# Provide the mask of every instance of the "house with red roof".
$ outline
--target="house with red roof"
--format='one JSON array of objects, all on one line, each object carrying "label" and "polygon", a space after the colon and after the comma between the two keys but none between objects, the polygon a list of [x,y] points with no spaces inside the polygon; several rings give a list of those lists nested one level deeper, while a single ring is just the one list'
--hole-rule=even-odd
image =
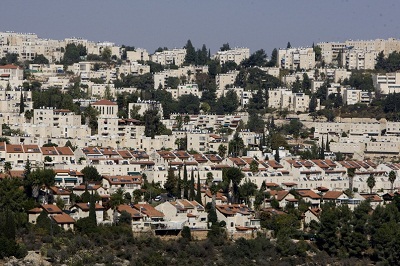
[{"label": "house with red roof", "polygon": [[132,195],[133,191],[138,190],[136,189],[141,189],[143,181],[141,175],[115,175],[113,176],[103,176],[102,182],[102,186],[110,195],[114,193],[119,189],[121,189],[126,193],[128,193]]},{"label": "house with red roof", "polygon": [[303,217],[303,222],[306,224],[310,224],[311,221],[319,222],[320,217],[322,210],[321,208],[309,208],[304,212]]},{"label": "house with red roof", "polygon": [[6,65],[0,66],[0,80],[4,80],[8,81],[13,80],[23,80],[23,68],[20,67],[12,64],[8,64]]},{"label": "house with red roof", "polygon": [[75,220],[69,215],[65,213],[61,213],[63,214],[58,214],[50,218],[59,226],[63,229],[66,230],[74,230],[74,228]]},{"label": "house with red roof", "polygon": [[41,212],[44,212],[50,217],[61,214],[63,214],[62,210],[56,205],[50,204],[43,204],[39,206],[41,207],[37,207],[29,210],[28,212],[28,216],[29,222],[35,224],[37,220],[37,219]]},{"label": "house with red roof", "polygon": [[[89,217],[90,203],[75,203],[70,209],[70,215],[73,219],[78,220],[82,218],[84,218]],[[104,221],[103,219],[105,208],[101,205],[97,203],[95,203],[95,209],[97,225],[103,222]]]},{"label": "house with red roof", "polygon": [[270,193],[270,198],[265,201],[269,203],[269,206],[271,206],[270,203],[273,199],[277,200],[279,202],[279,206],[280,208],[284,208],[290,203],[292,203],[296,208],[298,205],[298,201],[293,194],[286,190],[268,190],[269,195]]},{"label": "house with red roof", "polygon": [[175,201],[169,201],[159,204],[154,208],[165,214],[164,220],[167,221],[177,223],[183,226],[187,226],[192,229],[207,229],[207,214],[204,207],[199,203],[195,201],[191,201],[184,199],[178,199]]},{"label": "house with red roof", "polygon": [[250,208],[243,204],[227,204],[223,205],[216,205],[216,209],[218,221],[225,221],[228,233],[238,233],[236,232],[250,233],[260,228],[260,220],[254,217],[254,211],[250,209]]}]

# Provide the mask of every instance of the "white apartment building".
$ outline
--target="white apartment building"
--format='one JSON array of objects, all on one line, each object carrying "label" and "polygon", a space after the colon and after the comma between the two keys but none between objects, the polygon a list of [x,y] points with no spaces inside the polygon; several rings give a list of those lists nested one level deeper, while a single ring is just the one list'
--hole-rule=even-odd
[{"label": "white apartment building", "polygon": [[135,51],[128,51],[126,52],[127,56],[127,60],[132,61],[130,62],[137,61],[148,61],[150,57],[146,49],[140,48],[136,48]]},{"label": "white apartment building", "polygon": [[161,51],[163,52],[157,52],[151,55],[149,60],[162,65],[170,65],[174,64],[178,66],[182,65],[185,59],[186,53],[186,49],[178,49],[174,48],[176,49]]},{"label": "white apartment building", "polygon": [[342,58],[343,66],[347,69],[355,69],[360,70],[369,69],[373,69],[375,68],[376,60],[375,60],[379,52],[375,51],[356,50],[354,49],[348,49],[342,54]]},{"label": "white apartment building", "polygon": [[142,65],[135,61],[132,61],[115,68],[116,69],[116,73],[119,78],[121,74],[127,75],[130,74],[144,75],[142,74],[150,73],[150,66],[148,65]]},{"label": "white apartment building", "polygon": [[388,121],[386,123],[386,135],[400,135],[400,122],[396,122]]},{"label": "white apartment building", "polygon": [[142,100],[139,98],[136,103],[129,103],[128,108],[129,112],[128,114],[130,117],[130,112],[133,108],[135,105],[135,107],[139,107],[138,114],[140,115],[144,115],[144,114],[147,110],[154,109],[158,110],[158,112],[161,118],[163,117],[163,109],[161,103],[157,101],[153,101],[147,100],[149,101]]},{"label": "white apartment building", "polygon": [[196,96],[199,98],[201,98],[202,93],[200,92],[197,84],[186,84],[184,85],[179,85],[178,88],[174,89],[175,88],[167,88],[166,91],[171,93],[173,98],[176,99],[183,95],[187,95],[191,94]]},{"label": "white apartment building", "polygon": [[227,86],[233,86],[234,83],[239,72],[239,71],[234,70],[227,73],[222,74],[218,74],[216,77],[216,83],[218,92],[219,91],[223,91],[225,90]]},{"label": "white apartment building", "polygon": [[349,130],[350,135],[361,135],[376,136],[380,136],[383,129],[385,129],[385,126],[378,122],[374,122],[376,123],[350,123],[350,132]]},{"label": "white apartment building", "polygon": [[294,70],[298,68],[307,70],[308,69],[313,69],[315,66],[315,54],[312,48],[288,48],[286,49],[279,49],[278,54],[278,63],[280,68]]},{"label": "white apartment building", "polygon": [[279,109],[286,109],[290,111],[299,112],[305,112],[309,107],[310,99],[309,95],[302,93],[292,93],[291,89],[283,88],[279,88],[275,89],[271,89],[268,91],[269,95],[268,106],[272,108]]},{"label": "white apartment building", "polygon": [[33,124],[47,124],[54,127],[57,127],[61,125],[80,126],[81,124],[81,117],[80,115],[76,115],[72,111],[63,109],[47,108],[44,108],[40,109],[34,109],[33,122]]},{"label": "white apartment building", "polygon": [[154,72],[153,78],[154,76],[154,89],[158,89],[161,84],[161,88],[165,88],[169,77],[176,77],[181,79],[181,83],[185,78],[186,82],[191,83],[195,82],[196,78],[196,74],[204,73],[208,73],[208,66],[199,66],[189,65],[191,66],[186,66],[180,67],[177,69],[167,69],[163,71],[155,73]]},{"label": "white apartment building", "polygon": [[9,81],[10,80],[23,80],[23,69],[17,66],[11,64],[7,64],[9,65],[0,66],[0,79]]},{"label": "white apartment building", "polygon": [[392,93],[399,93],[400,91],[400,72],[396,72],[394,73],[378,74],[374,74],[372,75],[373,81],[374,86],[376,90],[377,91],[384,95],[386,95]]},{"label": "white apartment building", "polygon": [[279,78],[280,72],[280,68],[278,67],[261,67],[259,68],[267,74],[273,76],[277,78]]},{"label": "white apartment building", "polygon": [[15,88],[9,90],[3,89],[5,88],[0,88],[0,112],[2,112],[4,116],[6,112],[7,113],[14,113],[19,114],[20,108],[20,104],[21,94],[24,100],[25,110],[29,110],[33,108],[32,96],[32,92],[30,91],[22,91],[21,93],[21,89]]},{"label": "white apartment building", "polygon": [[375,93],[373,92],[363,91],[358,89],[350,88],[345,88],[343,91],[343,102],[348,105],[353,105],[359,103],[369,104],[372,100],[374,97]]},{"label": "white apartment building", "polygon": [[248,48],[234,48],[226,51],[218,51],[213,57],[213,59],[215,59],[219,60],[221,65],[229,61],[235,62],[238,65],[244,60],[250,57],[250,49]]},{"label": "white apartment building", "polygon": [[45,77],[54,76],[58,74],[64,74],[63,65],[59,64],[29,64],[29,69],[31,74],[37,77]]},{"label": "white apartment building", "polygon": [[[336,42],[322,42],[317,44],[321,49],[322,59],[325,63],[329,64],[336,60],[338,55],[341,53],[344,54],[351,50],[359,50],[363,51],[376,53],[376,56],[379,52],[383,51],[386,56],[391,53],[395,51],[400,51],[400,40],[392,38],[386,40],[380,39],[366,41],[364,40],[348,40],[342,43]],[[364,65],[370,66],[372,62],[372,54],[367,56],[363,59],[369,61]],[[353,62],[350,66],[357,66],[357,62],[353,53]],[[361,55],[360,61],[363,60]],[[363,69],[368,69],[367,67]]]}]

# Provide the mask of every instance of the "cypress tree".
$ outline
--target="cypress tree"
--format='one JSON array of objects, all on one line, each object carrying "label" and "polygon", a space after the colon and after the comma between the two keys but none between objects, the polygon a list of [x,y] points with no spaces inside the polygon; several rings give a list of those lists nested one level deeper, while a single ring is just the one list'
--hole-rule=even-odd
[{"label": "cypress tree", "polygon": [[194,172],[192,168],[191,175],[191,180],[189,186],[190,184],[189,194],[189,198],[191,201],[194,200],[195,196],[194,181]]},{"label": "cypress tree", "polygon": [[95,209],[95,202],[93,192],[92,193],[90,197],[89,208],[89,217],[90,225],[95,227],[96,226],[97,226],[96,212]]},{"label": "cypress tree", "polygon": [[183,198],[182,197],[182,186],[181,173],[181,169],[179,168],[178,176],[177,185],[176,193],[175,193],[176,195],[175,196],[179,199]]},{"label": "cypress tree", "polygon": [[325,151],[325,147],[323,137],[322,140],[320,151],[320,156],[319,156],[320,158],[318,159],[323,159],[321,160],[325,159],[325,154],[324,156]]},{"label": "cypress tree", "polygon": [[24,113],[24,106],[25,108],[24,103],[24,99],[22,91],[22,87],[21,89],[20,98],[20,104],[19,111],[20,109],[19,113],[21,113],[19,114]]},{"label": "cypress tree", "polygon": [[183,194],[183,198],[186,199],[188,199],[188,177],[186,165],[184,165],[184,170],[183,185],[184,190]]},{"label": "cypress tree", "polygon": [[280,148],[276,148],[275,156],[275,160],[279,163],[280,162],[279,149]]},{"label": "cypress tree", "polygon": [[200,176],[198,172],[197,180],[197,184],[196,199],[195,199],[198,203],[202,204],[201,195],[201,191]]},{"label": "cypress tree", "polygon": [[330,152],[330,145],[329,140],[327,135],[326,149],[326,151]]}]

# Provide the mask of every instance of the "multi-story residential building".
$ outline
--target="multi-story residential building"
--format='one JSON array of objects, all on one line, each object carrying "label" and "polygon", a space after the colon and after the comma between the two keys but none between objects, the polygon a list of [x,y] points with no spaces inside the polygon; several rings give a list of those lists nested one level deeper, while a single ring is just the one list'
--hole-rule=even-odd
[{"label": "multi-story residential building", "polygon": [[232,86],[235,82],[237,76],[239,72],[239,71],[234,70],[236,71],[231,71],[227,73],[222,74],[218,74],[216,77],[216,82],[218,92],[219,91],[223,91],[225,90],[227,86]]},{"label": "multi-story residential building", "polygon": [[187,84],[183,85],[179,85],[176,89],[174,88],[167,88],[166,91],[171,93],[173,98],[176,99],[183,95],[187,95],[191,94],[200,98],[201,98],[202,93],[199,90],[198,85],[196,84]]},{"label": "multi-story residential building", "polygon": [[345,88],[343,91],[343,102],[348,105],[353,105],[359,103],[367,104],[371,103],[372,100],[375,95],[375,93],[373,92],[363,91],[359,89],[351,88]]},{"label": "multi-story residential building", "polygon": [[126,51],[127,59],[128,60],[132,62],[135,61],[148,61],[150,57],[146,49],[140,48],[135,48],[135,50],[133,51]]},{"label": "multi-story residential building", "polygon": [[360,70],[369,69],[373,69],[375,68],[376,60],[375,60],[379,52],[375,51],[370,51],[351,49],[345,49],[346,53],[342,53],[342,58],[343,66],[347,69],[355,69]]},{"label": "multi-story residential building", "polygon": [[131,196],[133,192],[134,191],[138,189],[141,189],[142,183],[143,181],[141,176],[140,175],[134,176],[121,176],[117,175],[119,176],[104,176],[102,180],[102,186],[107,190],[110,195],[114,193],[119,189],[123,189],[124,193],[129,193]]},{"label": "multi-story residential building", "polygon": [[198,66],[190,65],[188,66],[184,66],[180,67],[177,69],[167,69],[163,71],[155,73],[154,72],[153,78],[154,76],[154,89],[158,89],[161,85],[162,88],[166,88],[168,80],[168,78],[173,77],[180,78],[181,82],[187,81],[185,82],[190,83],[191,83],[195,82],[196,74],[208,73],[208,66]]},{"label": "multi-story residential building", "polygon": [[[276,89],[271,89],[268,91],[269,97],[268,102],[268,106],[272,108],[281,109],[286,109],[290,111],[299,112],[305,112],[309,107],[310,101],[310,97],[304,93],[292,93],[291,89],[283,88],[278,88]],[[316,104],[319,105],[319,102]],[[317,109],[319,108],[317,105]]]},{"label": "multi-story residential building", "polygon": [[170,202],[165,202],[160,204],[155,207],[155,209],[165,214],[164,220],[181,224],[183,226],[187,226],[192,229],[206,229],[208,224],[207,223],[207,214],[203,206],[199,203],[195,201],[189,201],[185,199],[180,199]]},{"label": "multi-story residential building", "polygon": [[118,108],[117,104],[108,100],[103,99],[92,104],[93,107],[96,108],[99,113],[98,118],[98,133],[104,136],[108,136],[108,135],[118,131],[118,118],[117,114],[118,112]]},{"label": "multi-story residential building", "polygon": [[45,109],[34,109],[33,120],[33,124],[47,124],[52,126],[55,127],[66,125],[76,126],[80,126],[81,124],[81,116],[79,115],[75,115],[75,113],[69,110],[63,109],[43,108]]},{"label": "multi-story residential building", "polygon": [[250,57],[250,50],[247,48],[234,48],[229,50],[223,51],[219,51],[212,57],[215,59],[219,60],[221,64],[223,64],[229,61],[235,62],[238,65],[244,60]]},{"label": "multi-story residential building", "polygon": [[150,61],[161,64],[162,65],[174,65],[181,66],[183,63],[185,59],[186,53],[186,49],[180,49],[174,48],[176,49],[161,51],[163,52],[157,52],[155,53],[150,56]]},{"label": "multi-story residential building", "polygon": [[286,49],[279,49],[278,54],[278,63],[280,68],[293,70],[300,69],[311,69],[315,67],[315,54],[312,48],[288,48]]},{"label": "multi-story residential building", "polygon": [[[151,100],[145,101],[143,99],[143,101],[139,98],[136,103],[129,103],[128,108],[129,111],[136,107],[140,109],[137,112],[137,114],[142,115],[148,110],[157,110],[161,118],[163,117],[163,109],[160,102],[156,101],[149,101]],[[130,113],[129,116],[131,116]]]},{"label": "multi-story residential building", "polygon": [[23,69],[18,66],[13,65],[11,64],[7,64],[9,65],[0,66],[0,79],[3,80],[9,81],[12,80],[23,80]]},{"label": "multi-story residential building", "polygon": [[[329,64],[336,60],[341,53],[345,59],[349,55],[353,54],[353,58],[349,57],[350,62],[349,66],[358,69],[373,69],[372,64],[375,64],[375,59],[378,53],[382,51],[386,55],[387,55],[395,51],[400,51],[400,40],[392,38],[386,40],[380,39],[366,41],[364,40],[348,40],[342,43],[336,42],[324,42],[316,44],[321,48],[322,59],[325,63]],[[357,68],[359,64],[364,66],[364,68]],[[362,51],[357,56],[357,52],[352,51]]]},{"label": "multi-story residential building", "polygon": [[378,74],[374,74],[372,75],[374,87],[375,87],[376,91],[384,95],[386,95],[392,93],[399,93],[400,91],[400,72],[396,72],[394,73]]}]

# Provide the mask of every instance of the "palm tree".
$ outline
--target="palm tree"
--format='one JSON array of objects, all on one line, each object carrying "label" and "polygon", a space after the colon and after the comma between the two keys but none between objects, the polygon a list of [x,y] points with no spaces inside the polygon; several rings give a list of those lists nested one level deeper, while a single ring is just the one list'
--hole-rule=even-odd
[{"label": "palm tree", "polygon": [[4,167],[4,172],[9,176],[11,176],[10,172],[12,168],[11,163],[9,162],[5,162]]},{"label": "palm tree", "polygon": [[370,189],[370,193],[372,194],[372,190],[374,187],[376,183],[375,176],[374,178],[373,174],[370,174],[370,175],[367,180],[367,185]]},{"label": "palm tree", "polygon": [[389,172],[389,180],[391,184],[391,190],[393,193],[393,186],[396,179],[396,174],[393,170]]}]

